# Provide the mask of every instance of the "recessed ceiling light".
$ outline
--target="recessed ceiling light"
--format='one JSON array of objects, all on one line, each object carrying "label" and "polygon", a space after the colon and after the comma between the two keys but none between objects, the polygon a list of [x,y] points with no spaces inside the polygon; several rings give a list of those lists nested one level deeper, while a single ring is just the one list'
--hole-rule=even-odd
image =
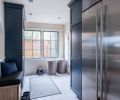
[{"label": "recessed ceiling light", "polygon": [[61,18],[62,17],[58,17],[56,18],[60,20]]},{"label": "recessed ceiling light", "polygon": [[29,13],[29,15],[32,15],[32,13]]}]

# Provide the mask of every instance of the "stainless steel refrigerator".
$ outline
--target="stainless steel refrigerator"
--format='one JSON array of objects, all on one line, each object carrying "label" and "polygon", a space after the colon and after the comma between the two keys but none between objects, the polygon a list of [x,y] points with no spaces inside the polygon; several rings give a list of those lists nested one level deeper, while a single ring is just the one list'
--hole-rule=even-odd
[{"label": "stainless steel refrigerator", "polygon": [[95,5],[84,12],[82,14],[82,100],[120,100],[120,0],[103,0]]}]

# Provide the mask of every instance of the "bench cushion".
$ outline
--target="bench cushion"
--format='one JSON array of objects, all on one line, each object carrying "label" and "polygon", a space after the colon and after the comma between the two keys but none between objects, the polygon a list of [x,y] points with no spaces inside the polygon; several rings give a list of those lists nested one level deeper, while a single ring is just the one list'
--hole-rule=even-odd
[{"label": "bench cushion", "polygon": [[6,77],[1,77],[0,80],[0,87],[7,86],[16,85],[21,84],[22,86],[23,80],[23,73],[24,72],[21,71],[17,72],[13,74]]}]

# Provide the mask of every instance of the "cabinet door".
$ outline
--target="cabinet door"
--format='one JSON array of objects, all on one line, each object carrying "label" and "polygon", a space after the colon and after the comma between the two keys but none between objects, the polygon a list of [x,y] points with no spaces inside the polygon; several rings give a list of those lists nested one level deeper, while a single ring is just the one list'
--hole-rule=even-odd
[{"label": "cabinet door", "polygon": [[81,98],[82,96],[82,71],[81,60],[76,61],[78,60],[73,60],[72,58],[71,63],[71,71],[72,69],[71,76],[71,87],[72,89],[78,96],[79,97]]},{"label": "cabinet door", "polygon": [[82,36],[81,38],[82,34],[82,24],[81,26],[82,20],[82,0],[72,0],[70,4],[69,5],[69,6],[71,10],[71,65],[70,63],[71,69],[71,87],[72,89],[75,93],[80,99],[81,100],[82,96],[82,61],[81,63],[82,57],[82,50],[81,52],[82,48]]},{"label": "cabinet door", "polygon": [[82,27],[80,23],[79,25],[73,27],[71,31],[71,57],[76,59],[80,59],[81,57],[81,33],[82,29],[81,31]]},{"label": "cabinet door", "polygon": [[82,27],[80,23],[79,25],[72,27],[71,34],[71,86],[72,90],[76,93],[79,98],[83,97],[81,95],[82,88],[81,90],[82,85],[81,87],[82,79],[82,66],[80,65],[82,65],[81,61],[82,57],[81,53],[82,55],[81,47],[82,49],[81,41],[82,43],[81,32]]},{"label": "cabinet door", "polygon": [[5,57],[8,58],[15,60],[17,62],[18,70],[22,70],[22,30],[23,32],[22,27],[23,29],[22,24],[22,20],[23,22],[22,15],[23,13],[22,12],[23,8],[21,6],[13,4],[5,3]]},{"label": "cabinet door", "polygon": [[72,26],[78,24],[82,21],[82,20],[81,16],[82,18],[81,13],[82,5],[81,0],[79,0],[79,2],[78,0],[74,6],[72,6],[71,11],[71,24]]}]

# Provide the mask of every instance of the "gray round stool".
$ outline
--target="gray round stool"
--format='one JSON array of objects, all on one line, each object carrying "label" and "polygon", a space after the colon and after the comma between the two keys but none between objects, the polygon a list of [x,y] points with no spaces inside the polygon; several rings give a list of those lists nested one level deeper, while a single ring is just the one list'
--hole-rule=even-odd
[{"label": "gray round stool", "polygon": [[56,69],[57,71],[56,65],[56,61],[48,61],[47,72],[48,75],[56,75]]}]

